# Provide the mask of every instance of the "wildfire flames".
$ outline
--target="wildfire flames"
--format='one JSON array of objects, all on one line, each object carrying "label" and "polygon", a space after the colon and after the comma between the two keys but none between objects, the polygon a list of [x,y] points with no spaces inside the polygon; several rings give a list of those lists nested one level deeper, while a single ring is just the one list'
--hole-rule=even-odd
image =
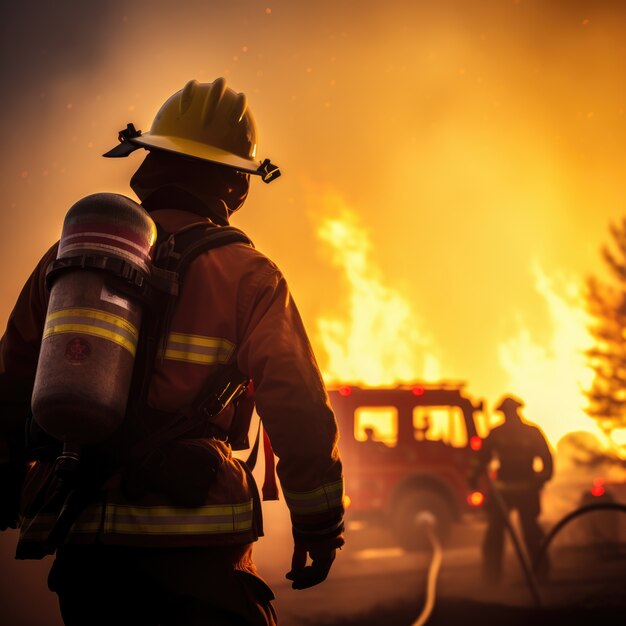
[{"label": "wildfire flames", "polygon": [[[328,384],[356,383],[371,386],[387,386],[416,380],[435,381],[446,377],[446,365],[437,358],[434,340],[429,334],[427,321],[421,320],[413,303],[397,290],[387,285],[382,271],[377,265],[370,235],[353,210],[337,197],[326,197],[326,215],[318,225],[317,235],[330,251],[332,264],[341,270],[347,289],[344,316],[320,316],[316,322],[321,344],[328,358],[323,374]],[[591,346],[592,339],[587,329],[589,321],[584,305],[581,284],[575,278],[558,275],[550,276],[536,263],[531,266],[536,290],[543,300],[552,331],[546,341],[539,341],[520,315],[516,333],[499,344],[499,362],[492,363],[494,368],[500,367],[507,374],[508,390],[524,399],[526,418],[541,427],[554,447],[567,432],[586,431],[602,438],[602,433],[584,411],[586,401],[584,390],[589,388],[593,374],[585,362],[584,351]],[[383,434],[388,429],[386,416],[376,416],[372,412],[367,421],[379,426]]]},{"label": "wildfire flames", "polygon": [[584,390],[590,387],[594,372],[586,364],[584,353],[592,344],[592,338],[588,331],[589,320],[584,307],[581,285],[574,278],[562,276],[548,276],[539,265],[534,264],[532,268],[535,278],[535,288],[544,300],[552,329],[552,334],[546,342],[539,342],[528,327],[521,323],[518,333],[502,343],[499,348],[500,365],[507,372],[511,386],[526,402],[525,414],[539,425],[554,446],[564,434],[573,431],[587,431],[602,437],[602,433],[584,411],[586,401]]},{"label": "wildfire flames", "polygon": [[329,209],[327,216],[321,221],[317,233],[319,237],[331,250],[333,264],[343,272],[347,286],[347,313],[344,319],[328,317],[318,318],[318,327],[322,345],[329,357],[328,364],[323,373],[327,382],[345,382],[384,386],[417,379],[436,380],[440,375],[439,363],[432,348],[432,341],[425,331],[411,303],[397,291],[384,284],[384,277],[374,261],[371,241],[367,230],[360,224],[356,214],[337,197],[328,197],[325,202]]},{"label": "wildfire flames", "polygon": [[[462,3],[370,3],[358,13],[347,3],[328,3],[328,11],[293,2],[263,10],[249,3],[248,20],[243,26],[239,4],[192,1],[185,45],[162,50],[157,81],[153,79],[154,58],[135,54],[131,72],[127,50],[142,45],[133,26],[153,14],[148,50],[157,37],[170,42],[171,23],[182,19],[179,11],[154,13],[147,2],[135,2],[120,15],[117,3],[81,4],[81,13],[70,20],[56,7],[38,11],[39,29],[32,29],[32,15],[14,2],[6,44],[20,62],[6,67],[16,86],[15,97],[6,101],[2,231],[10,234],[2,248],[6,272],[0,290],[4,321],[34,263],[56,238],[66,210],[79,197],[102,189],[132,195],[127,183],[139,164],[143,150],[118,161],[99,157],[115,143],[117,130],[130,121],[146,130],[163,100],[193,78],[203,82],[223,76],[231,87],[246,94],[259,128],[259,158],[274,158],[285,172],[279,181],[255,195],[233,219],[292,278],[294,289],[306,290],[301,313],[314,321],[312,341],[328,383],[378,385],[441,378],[467,381],[467,390],[490,407],[508,391],[524,398],[526,417],[542,426],[554,446],[567,431],[582,430],[598,435],[594,422],[584,414],[584,389],[591,378],[581,353],[589,345],[579,282],[601,265],[599,250],[609,221],[622,214],[625,112],[622,83],[626,62],[621,50],[626,13],[614,3],[586,3],[583,13],[577,3]],[[293,254],[294,234],[305,248],[311,246],[311,230],[300,207],[312,186],[341,192],[314,201],[325,205],[325,217],[314,224],[331,262],[312,278],[306,255]],[[535,292],[527,268],[531,257],[541,258],[542,269],[535,269]],[[203,26],[216,19],[225,26],[206,40]],[[343,282],[339,290],[325,289],[334,271]],[[514,306],[522,312],[519,326],[512,332]],[[576,274],[576,278],[558,278],[559,267]],[[45,106],[45,115],[33,115],[31,107]],[[349,207],[342,197],[356,198]]]}]

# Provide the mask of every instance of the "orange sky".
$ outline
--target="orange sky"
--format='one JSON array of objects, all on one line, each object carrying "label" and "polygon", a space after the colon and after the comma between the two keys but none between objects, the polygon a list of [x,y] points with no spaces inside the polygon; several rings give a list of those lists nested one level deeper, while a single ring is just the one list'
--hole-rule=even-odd
[{"label": "orange sky", "polygon": [[[32,16],[26,3],[3,20],[4,146],[0,183],[0,226],[7,242],[0,251],[5,276],[0,287],[2,325],[34,262],[58,236],[64,214],[74,201],[89,193],[106,190],[132,194],[126,182],[143,157],[139,152],[120,162],[99,157],[116,142],[116,132],[131,121],[145,131],[161,103],[192,77],[205,82],[224,75],[230,86],[247,94],[260,131],[259,157],[268,156],[282,167],[284,176],[268,187],[256,180],[245,209],[233,219],[286,273],[325,372],[335,371],[336,362],[327,349],[329,328],[371,354],[393,380],[420,378],[436,363],[439,376],[468,382],[468,389],[492,405],[503,392],[513,391],[528,400],[528,417],[544,426],[554,442],[564,431],[584,424],[579,383],[586,375],[576,356],[586,340],[575,287],[588,273],[601,271],[599,247],[608,240],[608,223],[624,214],[626,155],[626,10],[620,2],[521,0],[488,1],[303,3],[242,0],[219,2],[112,1],[99,6],[65,0]],[[352,225],[365,249],[357,283],[324,235],[324,225],[340,217]],[[402,321],[379,328],[393,313],[402,313]],[[358,300],[368,293],[379,294],[377,301]],[[356,324],[369,311],[369,328]],[[356,369],[351,376],[366,379],[370,374]]]}]

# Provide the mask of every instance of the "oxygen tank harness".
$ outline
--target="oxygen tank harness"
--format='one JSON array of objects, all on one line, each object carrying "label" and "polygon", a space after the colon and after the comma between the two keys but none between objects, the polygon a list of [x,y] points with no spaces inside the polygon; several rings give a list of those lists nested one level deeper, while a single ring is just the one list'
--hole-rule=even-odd
[{"label": "oxygen tank harness", "polygon": [[[65,217],[56,260],[49,266],[46,277],[50,296],[31,402],[33,421],[46,433],[64,445],[56,464],[57,475],[69,479],[78,472],[81,446],[101,443],[118,430],[130,411],[140,411],[145,398],[159,341],[165,336],[179,290],[179,281],[191,261],[203,251],[235,242],[253,244],[243,232],[230,226],[218,227],[210,223],[190,226],[170,236],[157,246],[157,225],[139,204],[121,194],[99,193],[87,196],[73,205]],[[247,382],[240,372],[233,372],[202,401],[213,403],[212,410],[221,410],[244,390]],[[148,323],[142,333],[142,322]]]},{"label": "oxygen tank harness", "polygon": [[100,193],[87,196],[74,204],[65,217],[56,260],[49,266],[46,278],[50,296],[31,402],[33,418],[45,432],[63,443],[63,451],[57,462],[58,472],[73,473],[78,467],[80,446],[104,440],[119,427],[125,416],[142,318],[142,299],[151,277],[151,257],[157,234],[156,225],[144,209],[129,198],[118,194]]}]

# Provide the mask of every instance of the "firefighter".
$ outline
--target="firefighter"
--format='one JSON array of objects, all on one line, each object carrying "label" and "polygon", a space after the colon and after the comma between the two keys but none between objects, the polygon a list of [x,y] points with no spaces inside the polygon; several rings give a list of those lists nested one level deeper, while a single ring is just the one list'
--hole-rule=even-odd
[{"label": "firefighter", "polygon": [[386,453],[389,449],[386,443],[379,439],[375,428],[371,427],[365,427],[364,430],[365,438],[363,442],[362,442],[366,449],[375,453]]},{"label": "firefighter", "polygon": [[[491,489],[496,490],[508,511],[503,511],[493,494],[487,497],[485,504],[488,524],[482,547],[484,578],[490,583],[498,582],[501,576],[505,527],[507,523],[506,515],[512,511],[517,511],[527,551],[531,557],[537,551],[544,537],[544,533],[538,521],[541,510],[540,495],[544,484],[551,479],[553,471],[552,455],[545,438],[540,429],[525,422],[519,410],[525,405],[520,399],[512,395],[506,395],[494,409],[504,414],[504,423],[492,430],[484,441],[480,450],[473,460],[469,475],[470,488],[476,489],[480,477],[492,461],[497,461],[498,467],[495,479],[491,481]],[[540,574],[547,575],[548,565],[546,561]],[[536,459],[540,459],[540,470],[536,466]]]},{"label": "firefighter", "polygon": [[[146,431],[179,415],[180,408],[190,406],[223,365],[235,365],[251,382],[254,403],[278,460],[277,471],[292,523],[294,547],[288,578],[295,590],[310,587],[324,581],[343,542],[343,481],[336,421],[303,323],[281,270],[251,244],[235,243],[201,253],[188,268],[148,384],[147,400],[137,421]],[[174,494],[163,494],[146,473],[130,471],[106,481],[80,511],[57,551],[47,583],[57,593],[65,625],[132,624],[275,625],[274,594],[258,573],[252,559],[252,545],[262,533],[260,504],[252,476],[233,456],[230,444],[247,437],[247,424],[231,406],[216,417],[197,442],[219,458],[219,472],[201,504],[181,504]],[[130,124],[119,136],[120,144],[103,156],[124,157],[141,148],[148,152],[130,180],[130,186],[165,237],[199,223],[224,228],[247,198],[251,178],[274,179],[280,172],[269,160],[256,161],[257,129],[244,94],[233,92],[221,77],[211,83],[189,82],[162,105],[149,132],[143,133]],[[21,437],[27,417],[48,301],[45,272],[56,253],[56,243],[42,258],[19,295],[0,345],[1,421],[0,462],[18,457],[24,446]],[[18,558],[42,558],[36,547],[54,521],[33,504],[41,500],[53,463],[44,459],[29,465],[23,485],[21,511],[3,505],[1,528],[21,526],[17,547]],[[187,465],[191,460],[183,455],[170,458],[173,471],[201,473],[213,468]],[[92,445],[99,460],[109,448]]]}]

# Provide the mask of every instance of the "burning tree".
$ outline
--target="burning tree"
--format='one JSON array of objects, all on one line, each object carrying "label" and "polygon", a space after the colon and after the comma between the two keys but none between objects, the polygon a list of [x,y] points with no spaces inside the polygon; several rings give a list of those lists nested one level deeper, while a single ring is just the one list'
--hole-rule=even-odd
[{"label": "burning tree", "polygon": [[600,251],[608,268],[610,280],[605,282],[594,276],[589,277],[587,282],[586,305],[592,319],[589,330],[595,341],[594,347],[586,351],[588,362],[594,373],[594,377],[591,387],[586,393],[589,402],[586,412],[610,438],[615,429],[626,428],[626,217],[618,224],[611,224],[609,229],[613,240],[614,250],[604,245]]}]

